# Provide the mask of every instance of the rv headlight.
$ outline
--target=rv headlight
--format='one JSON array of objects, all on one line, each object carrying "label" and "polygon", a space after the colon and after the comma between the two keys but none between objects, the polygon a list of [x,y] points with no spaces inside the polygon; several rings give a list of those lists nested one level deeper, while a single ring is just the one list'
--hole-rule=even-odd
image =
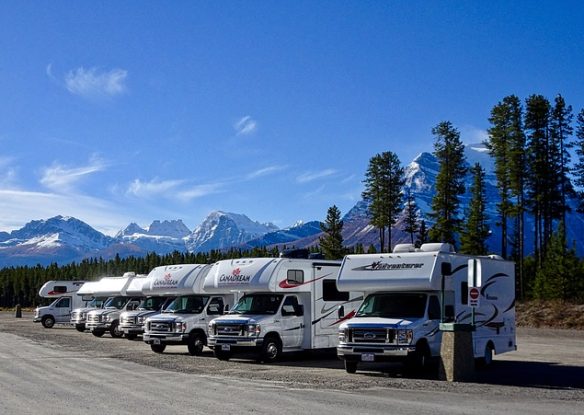
[{"label": "rv headlight", "polygon": [[215,321],[210,321],[208,325],[209,334],[214,335],[216,334],[216,325]]},{"label": "rv headlight", "polygon": [[104,321],[109,322],[111,321],[112,317],[111,315],[107,315],[104,317]]},{"label": "rv headlight", "polygon": [[345,329],[340,329],[338,334],[339,338],[339,342],[348,342],[349,340],[349,329],[347,328],[343,328]]},{"label": "rv headlight", "polygon": [[175,332],[179,332],[180,333],[185,332],[187,327],[187,323],[185,322],[176,322],[175,325]]},{"label": "rv headlight", "polygon": [[143,324],[145,320],[145,317],[144,316],[141,316],[137,317],[137,323],[139,324]]},{"label": "rv headlight", "polygon": [[397,329],[396,336],[397,344],[411,344],[413,338],[413,334],[412,330]]},{"label": "rv headlight", "polygon": [[246,330],[250,336],[259,336],[259,335],[261,332],[261,325],[259,324],[249,324],[246,326]]}]

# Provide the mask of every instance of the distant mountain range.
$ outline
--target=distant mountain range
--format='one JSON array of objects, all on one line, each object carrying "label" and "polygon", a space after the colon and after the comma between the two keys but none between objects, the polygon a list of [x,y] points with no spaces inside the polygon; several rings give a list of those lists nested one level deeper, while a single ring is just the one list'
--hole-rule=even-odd
[{"label": "distant mountain range", "polygon": [[[155,220],[146,230],[133,222],[113,237],[104,235],[87,224],[75,218],[58,216],[45,220],[33,220],[20,229],[10,232],[0,232],[0,267],[57,263],[64,264],[92,257],[112,258],[117,254],[121,256],[142,256],[150,252],[165,254],[175,251],[204,252],[234,248],[247,249],[264,246],[283,246],[301,248],[317,244],[321,233],[318,220],[295,224],[288,228],[280,229],[271,223],[263,224],[252,220],[243,214],[214,211],[192,231],[180,220]],[[439,166],[434,156],[429,153],[422,153],[406,167],[406,186],[414,196],[422,219],[431,227],[431,222],[428,218]],[[500,245],[500,229],[495,225],[497,218],[496,207],[499,200],[493,168],[493,162],[483,145],[466,146],[466,157],[469,165],[480,163],[486,171],[487,214],[490,218],[492,234],[488,242],[492,251],[497,252]],[[363,245],[378,245],[378,232],[369,224],[367,203],[361,200],[343,216],[343,238],[346,246]],[[580,254],[584,254],[584,215],[576,214],[574,208],[567,218],[567,230],[568,238]],[[409,236],[402,231],[403,223],[401,218],[392,231],[393,243],[408,242]],[[533,246],[530,231],[533,223],[528,220],[526,226],[526,246],[528,250]],[[471,196],[467,193],[461,199],[461,213],[467,208]],[[466,188],[470,187],[471,179],[469,175]]]}]

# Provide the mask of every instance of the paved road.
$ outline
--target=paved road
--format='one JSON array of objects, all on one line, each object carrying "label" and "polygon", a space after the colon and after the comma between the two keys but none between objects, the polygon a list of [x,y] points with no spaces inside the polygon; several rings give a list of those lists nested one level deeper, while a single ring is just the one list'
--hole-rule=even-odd
[{"label": "paved road", "polygon": [[406,379],[396,371],[382,374],[365,371],[352,376],[345,373],[334,359],[315,360],[291,359],[278,365],[265,366],[243,361],[220,362],[208,354],[200,359],[187,356],[185,347],[177,347],[175,352],[155,356],[144,343],[104,337],[100,339],[65,328],[47,330],[24,320],[20,322],[11,319],[0,321],[0,414],[146,414],[201,413],[224,414],[230,413],[285,414],[427,414],[581,414],[584,401],[584,363],[580,356],[584,340],[582,333],[526,331],[519,337],[524,351],[497,357],[493,370],[481,374],[480,381],[472,384],[450,383],[429,379]]}]

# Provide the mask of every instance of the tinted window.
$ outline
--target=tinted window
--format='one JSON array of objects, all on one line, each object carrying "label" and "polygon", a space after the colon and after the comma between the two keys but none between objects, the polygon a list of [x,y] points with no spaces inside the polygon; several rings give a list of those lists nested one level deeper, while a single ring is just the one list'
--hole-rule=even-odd
[{"label": "tinted window", "polygon": [[461,302],[463,305],[467,305],[468,303],[468,283],[469,282],[465,281],[461,283]]},{"label": "tinted window", "polygon": [[223,299],[219,297],[217,297],[212,299],[207,308],[207,314],[210,315],[218,315],[223,314],[224,306]]},{"label": "tinted window", "polygon": [[302,270],[288,270],[287,273],[287,282],[289,283],[296,284],[300,284],[304,283],[304,274]]},{"label": "tinted window", "polygon": [[441,310],[438,298],[435,296],[431,296],[429,301],[428,310],[428,318],[431,320],[435,320],[440,319],[441,314]]},{"label": "tinted window", "polygon": [[66,293],[67,291],[67,287],[65,286],[54,286],[52,291],[56,293]]},{"label": "tinted window", "polygon": [[349,301],[349,292],[342,292],[338,290],[336,284],[336,280],[322,280],[323,288],[323,301]]}]

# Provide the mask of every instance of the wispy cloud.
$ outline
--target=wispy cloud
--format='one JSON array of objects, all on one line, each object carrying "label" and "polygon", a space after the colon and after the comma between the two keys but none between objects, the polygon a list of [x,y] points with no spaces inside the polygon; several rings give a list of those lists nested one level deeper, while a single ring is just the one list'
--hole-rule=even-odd
[{"label": "wispy cloud", "polygon": [[[122,94],[127,90],[126,83],[128,72],[123,69],[117,68],[107,71],[95,67],[89,68],[79,67],[66,73],[64,77],[64,84],[66,88],[70,93],[87,98],[112,97]],[[51,79],[56,80],[52,72],[52,65],[47,66],[47,74]]]},{"label": "wispy cloud", "polygon": [[249,135],[255,132],[258,126],[256,121],[250,116],[244,116],[239,119],[233,126],[234,130],[236,131],[236,135]]},{"label": "wispy cloud", "polygon": [[267,166],[269,167],[262,168],[247,174],[245,177],[247,180],[251,180],[260,177],[266,176],[271,174],[274,173],[285,170],[288,166]]},{"label": "wispy cloud", "polygon": [[316,180],[324,178],[329,177],[336,174],[338,170],[332,169],[327,169],[316,172],[310,172],[304,173],[296,177],[296,181],[299,183],[307,183]]},{"label": "wispy cloud", "polygon": [[50,167],[43,169],[42,176],[39,182],[48,188],[57,192],[68,192],[72,190],[75,184],[91,174],[104,170],[105,164],[100,160],[94,157],[87,166],[77,167],[72,168],[56,163],[56,162]]},{"label": "wispy cloud", "polygon": [[460,127],[461,139],[464,143],[469,144],[476,144],[481,143],[488,140],[488,134],[487,130],[482,129],[469,125]]},{"label": "wispy cloud", "polygon": [[156,178],[150,181],[141,181],[140,179],[136,179],[129,184],[126,194],[141,198],[147,198],[167,195],[177,191],[177,188],[183,184],[184,180],[167,180],[161,181]]},{"label": "wispy cloud", "polygon": [[181,200],[186,201],[207,196],[208,195],[222,192],[223,184],[219,183],[215,183],[213,184],[207,184],[197,185],[179,192],[177,193],[176,197]]},{"label": "wispy cloud", "polygon": [[6,187],[11,186],[14,182],[16,178],[16,169],[12,166],[13,158],[4,156],[0,156],[0,187]]}]

